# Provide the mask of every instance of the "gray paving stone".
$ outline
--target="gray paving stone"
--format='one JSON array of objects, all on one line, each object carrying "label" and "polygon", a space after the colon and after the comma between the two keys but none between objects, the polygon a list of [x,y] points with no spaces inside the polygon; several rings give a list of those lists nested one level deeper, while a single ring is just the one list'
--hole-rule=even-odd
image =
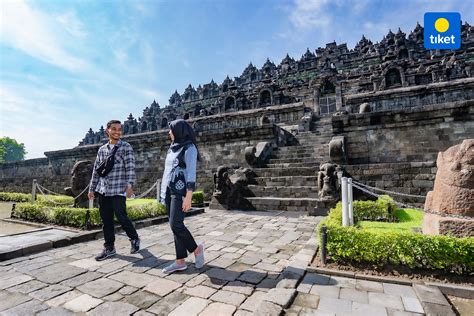
[{"label": "gray paving stone", "polygon": [[309,294],[303,293],[297,293],[297,295],[293,303],[292,307],[294,306],[298,306],[305,307],[313,309],[317,309],[317,308],[319,304],[320,297],[316,295]]},{"label": "gray paving stone", "polygon": [[339,296],[340,299],[344,299],[365,304],[368,304],[368,293],[365,291],[360,291],[355,289],[349,288],[341,288]]},{"label": "gray paving stone", "polygon": [[427,302],[423,302],[422,304],[424,311],[427,315],[435,315],[452,316],[456,315],[452,309],[453,308],[449,305],[443,305],[432,303]]},{"label": "gray paving stone", "polygon": [[279,281],[278,279],[268,277],[266,278],[256,286],[257,289],[262,290],[268,291],[268,290],[276,287]]},{"label": "gray paving stone", "polygon": [[138,288],[130,286],[126,286],[122,288],[119,291],[120,294],[125,295],[129,295],[137,291],[138,289]]},{"label": "gray paving stone", "polygon": [[240,274],[239,272],[231,271],[226,270],[218,268],[211,268],[210,270],[206,271],[206,273],[210,278],[223,280],[228,281],[234,281],[238,278]]},{"label": "gray paving stone", "polygon": [[253,314],[254,313],[244,310],[239,309],[232,315],[237,316],[252,316]]},{"label": "gray paving stone", "polygon": [[156,280],[157,280],[157,277],[149,275],[149,274],[142,273],[138,273],[127,271],[122,271],[118,273],[110,276],[108,278],[118,281],[127,285],[129,285],[137,288],[141,288],[151,283]]},{"label": "gray paving stone", "polygon": [[15,273],[13,276],[9,277],[7,276],[0,279],[0,290],[6,289],[15,286],[29,281],[33,279],[31,276],[25,274]]},{"label": "gray paving stone", "polygon": [[258,257],[250,256],[246,256],[244,255],[238,259],[238,261],[244,264],[250,265],[254,265],[260,262],[262,259]]},{"label": "gray paving stone", "polygon": [[450,305],[444,296],[438,288],[433,286],[428,286],[417,284],[416,283],[413,287],[420,300],[423,302],[438,304],[448,306]]},{"label": "gray paving stone", "polygon": [[283,267],[277,266],[273,264],[265,263],[261,262],[257,264],[253,266],[253,267],[257,269],[266,271],[271,272],[281,272],[283,269]]},{"label": "gray paving stone", "polygon": [[252,269],[252,265],[245,264],[238,262],[237,262],[227,267],[227,270],[229,270],[237,272],[245,272]]},{"label": "gray paving stone", "polygon": [[244,303],[239,306],[239,308],[253,312],[256,310],[259,305],[263,302],[266,295],[266,292],[259,291],[255,291],[251,296],[246,299]]},{"label": "gray paving stone", "polygon": [[213,267],[222,268],[224,269],[230,266],[236,262],[235,259],[229,259],[220,257],[208,263],[207,264],[207,265]]},{"label": "gray paving stone", "polygon": [[155,294],[162,297],[181,287],[183,285],[182,284],[169,280],[162,278],[156,278],[153,282],[149,283],[144,289],[144,290]]},{"label": "gray paving stone", "polygon": [[84,284],[76,288],[80,291],[84,293],[89,294],[94,297],[99,298],[109,295],[117,291],[124,286],[122,283],[106,278],[102,278]]},{"label": "gray paving stone", "polygon": [[129,295],[128,295],[124,298],[124,302],[131,304],[140,308],[141,309],[147,309],[161,299],[162,298],[158,296],[145,291],[138,291],[134,293]]},{"label": "gray paving stone", "polygon": [[238,280],[242,281],[247,283],[256,284],[260,283],[267,275],[267,273],[266,272],[262,272],[249,270],[248,271],[244,271],[238,278]]},{"label": "gray paving stone", "polygon": [[87,270],[63,263],[60,263],[52,265],[40,269],[28,272],[33,276],[40,281],[51,284],[55,284],[65,280],[69,279],[86,272]]},{"label": "gray paving stone", "polygon": [[130,315],[139,310],[136,306],[127,303],[119,302],[105,302],[92,310],[87,314],[91,316],[115,315]]},{"label": "gray paving stone", "polygon": [[363,280],[356,280],[356,287],[354,287],[358,290],[372,292],[378,292],[383,293],[384,290],[383,285],[382,283],[378,282]]},{"label": "gray paving stone", "polygon": [[132,315],[135,316],[153,316],[154,314],[141,310],[139,311]]},{"label": "gray paving stone", "polygon": [[315,295],[317,295],[321,297],[338,298],[339,298],[339,294],[341,288],[337,286],[325,285],[321,285],[315,284],[317,285],[313,285],[310,291],[310,294]]},{"label": "gray paving stone", "polygon": [[4,291],[0,291],[0,312],[7,309],[11,308],[24,303],[31,300],[31,299],[32,298],[27,295],[20,293],[12,293]]},{"label": "gray paving stone", "polygon": [[283,311],[281,307],[281,306],[275,304],[267,301],[262,301],[258,306],[254,313],[254,315],[270,316],[277,316],[282,315]]},{"label": "gray paving stone", "polygon": [[41,301],[46,301],[50,299],[55,297],[72,290],[71,288],[62,285],[56,284],[54,284],[49,286],[30,293],[28,294],[32,297]]},{"label": "gray paving stone", "polygon": [[224,316],[232,316],[236,308],[235,306],[227,304],[216,302],[217,303],[212,303],[205,308],[199,315],[200,316],[217,316],[215,315]]},{"label": "gray paving stone", "polygon": [[41,289],[49,285],[47,284],[36,280],[32,280],[25,283],[20,284],[9,288],[7,290],[11,292],[17,292],[25,294]]},{"label": "gray paving stone", "polygon": [[61,282],[60,284],[65,286],[72,287],[76,287],[83,284],[100,278],[104,276],[104,274],[96,272],[89,271],[87,272]]},{"label": "gray paving stone", "polygon": [[297,290],[293,289],[275,288],[277,289],[270,289],[265,297],[265,300],[274,303],[283,307],[283,308],[287,308],[296,295],[296,291]]},{"label": "gray paving stone", "polygon": [[[334,313],[326,312],[324,311],[307,308],[304,308],[299,312],[298,316],[336,316],[336,314]],[[370,315],[365,315],[368,316]]]},{"label": "gray paving stone", "polygon": [[115,302],[118,301],[122,300],[124,297],[123,295],[118,292],[116,292],[104,297],[101,298],[105,301]]},{"label": "gray paving stone", "polygon": [[75,314],[61,307],[55,307],[42,311],[37,314],[37,316],[70,316],[75,315]]},{"label": "gray paving stone", "polygon": [[246,295],[246,296],[250,296],[252,293],[254,289],[253,285],[251,284],[246,283],[238,281],[229,282],[229,283],[223,287],[223,290],[230,291]]},{"label": "gray paving stone", "polygon": [[331,277],[328,284],[333,285],[335,285],[339,287],[350,288],[355,288],[356,284],[356,280],[354,279],[344,277],[332,276]]},{"label": "gray paving stone", "polygon": [[318,310],[334,313],[338,314],[341,313],[350,313],[352,310],[352,302],[348,300],[326,297],[320,297],[320,301],[319,303]]},{"label": "gray paving stone", "polygon": [[147,311],[158,315],[167,315],[186,300],[190,297],[186,295],[181,293],[175,292],[173,292],[157,302],[157,303],[153,304]]},{"label": "gray paving stone", "polygon": [[197,315],[202,311],[203,311],[210,302],[207,300],[200,298],[195,297],[191,297],[185,301],[181,304],[168,315],[171,316],[184,316],[182,315],[191,316]]},{"label": "gray paving stone", "polygon": [[37,313],[48,309],[49,307],[36,300],[32,300],[19,305],[1,312],[1,316],[7,316],[28,315],[34,315]]},{"label": "gray paving stone", "polygon": [[62,305],[67,302],[72,300],[73,299],[82,295],[83,293],[80,292],[75,290],[72,290],[56,297],[45,302],[48,306],[55,307]]},{"label": "gray paving stone", "polygon": [[208,286],[216,289],[220,289],[228,283],[228,281],[223,280],[219,279],[209,278],[208,279],[204,281],[201,285]]},{"label": "gray paving stone", "polygon": [[406,311],[417,313],[424,313],[424,311],[420,301],[416,298],[402,296],[401,298]]},{"label": "gray paving stone", "polygon": [[246,296],[242,294],[223,290],[219,290],[209,298],[211,300],[224,303],[233,305],[238,306],[244,302],[246,298]]},{"label": "gray paving stone", "polygon": [[352,302],[352,315],[369,316],[367,315],[374,316],[388,316],[387,311],[385,307],[379,306],[375,306],[363,303],[356,302]]},{"label": "gray paving stone", "polygon": [[190,288],[186,288],[184,291],[184,293],[188,295],[202,298],[207,299],[217,291],[218,290],[211,287],[200,285],[198,285],[198,286]]},{"label": "gray paving stone", "polygon": [[374,305],[401,310],[403,310],[403,304],[401,300],[401,297],[399,296],[390,295],[382,293],[375,293],[369,292],[368,295],[369,299],[369,303],[370,305]]},{"label": "gray paving stone", "polygon": [[82,312],[86,312],[97,306],[103,302],[102,300],[98,299],[95,298],[87,294],[84,294],[71,300],[64,304],[64,308],[65,308],[72,311],[77,313]]},{"label": "gray paving stone", "polygon": [[406,297],[417,298],[417,297],[414,291],[411,286],[387,283],[383,283],[384,291],[385,294],[393,295],[397,296]]}]

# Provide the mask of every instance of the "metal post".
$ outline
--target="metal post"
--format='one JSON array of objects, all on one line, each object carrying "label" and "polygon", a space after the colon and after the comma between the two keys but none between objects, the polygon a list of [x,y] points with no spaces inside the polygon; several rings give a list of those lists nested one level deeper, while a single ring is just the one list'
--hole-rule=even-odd
[{"label": "metal post", "polygon": [[352,226],[354,225],[353,212],[353,191],[352,178],[349,178],[348,181],[348,205],[349,221],[349,225]]},{"label": "metal post", "polygon": [[348,206],[348,178],[346,177],[342,177],[342,183],[341,187],[342,191],[342,225],[345,226],[349,226],[349,216],[348,211],[349,213]]},{"label": "metal post", "polygon": [[327,261],[326,245],[327,243],[327,228],[326,226],[322,226],[321,229],[321,243],[322,241],[321,250],[321,259],[323,264],[325,265]]},{"label": "metal post", "polygon": [[33,180],[32,189],[32,194],[31,203],[33,203],[34,204],[36,200],[36,194],[37,180],[35,179]]}]

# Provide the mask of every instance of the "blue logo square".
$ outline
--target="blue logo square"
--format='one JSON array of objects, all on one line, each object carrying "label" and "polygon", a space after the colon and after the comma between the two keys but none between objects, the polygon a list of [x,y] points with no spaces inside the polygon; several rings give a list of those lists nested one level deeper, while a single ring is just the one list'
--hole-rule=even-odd
[{"label": "blue logo square", "polygon": [[461,46],[461,17],[459,13],[455,12],[427,12],[424,16],[424,47],[427,49],[459,49]]}]

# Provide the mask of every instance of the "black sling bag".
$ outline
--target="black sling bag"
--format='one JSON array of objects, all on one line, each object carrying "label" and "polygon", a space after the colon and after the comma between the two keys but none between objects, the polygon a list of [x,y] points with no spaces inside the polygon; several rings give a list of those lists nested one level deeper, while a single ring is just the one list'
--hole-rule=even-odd
[{"label": "black sling bag", "polygon": [[112,151],[98,166],[96,170],[99,176],[102,177],[106,177],[110,172],[113,168],[115,161],[115,155],[119,147],[120,146],[115,146]]}]

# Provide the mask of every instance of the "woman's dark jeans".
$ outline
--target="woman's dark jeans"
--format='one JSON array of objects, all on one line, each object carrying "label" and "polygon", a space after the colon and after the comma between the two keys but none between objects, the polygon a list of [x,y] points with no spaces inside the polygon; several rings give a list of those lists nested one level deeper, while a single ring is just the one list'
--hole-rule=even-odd
[{"label": "woman's dark jeans", "polygon": [[197,247],[197,245],[193,237],[189,231],[184,224],[184,220],[185,214],[182,209],[183,200],[183,196],[172,194],[169,189],[167,189],[165,203],[166,208],[169,219],[169,223],[172,231],[174,235],[174,239],[176,254],[176,259],[183,259],[187,257],[189,252],[193,252]]}]

